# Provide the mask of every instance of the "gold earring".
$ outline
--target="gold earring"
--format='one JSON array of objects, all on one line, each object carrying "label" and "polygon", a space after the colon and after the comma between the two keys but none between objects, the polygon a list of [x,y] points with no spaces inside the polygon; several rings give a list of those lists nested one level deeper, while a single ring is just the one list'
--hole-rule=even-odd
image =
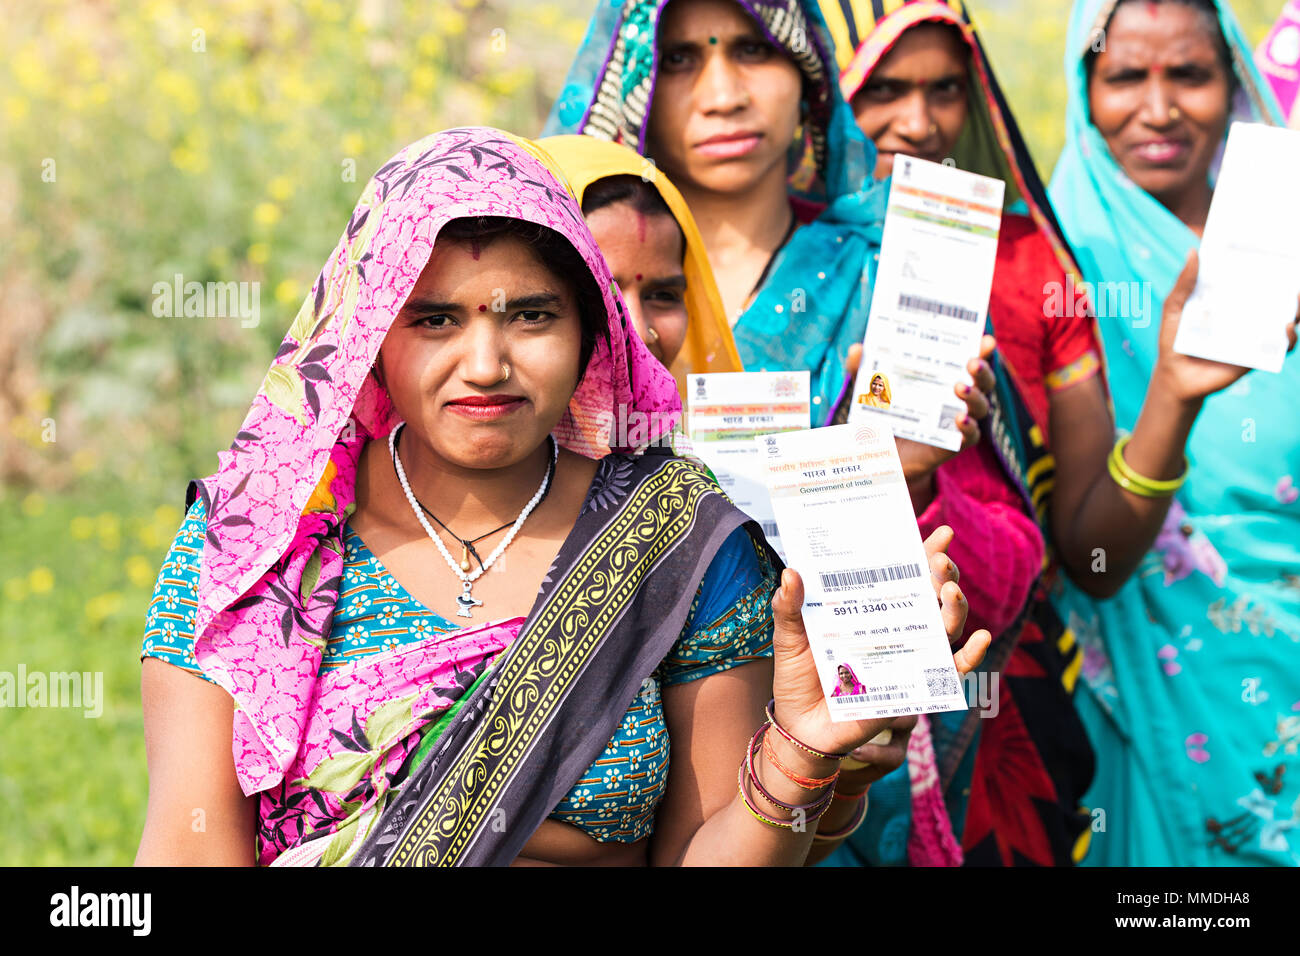
[{"label": "gold earring", "polygon": [[647,344],[657,343],[660,337],[656,330],[651,326],[647,326]]},{"label": "gold earring", "polygon": [[503,376],[497,384],[502,384],[510,380],[511,370],[508,364],[502,363],[502,370]]}]

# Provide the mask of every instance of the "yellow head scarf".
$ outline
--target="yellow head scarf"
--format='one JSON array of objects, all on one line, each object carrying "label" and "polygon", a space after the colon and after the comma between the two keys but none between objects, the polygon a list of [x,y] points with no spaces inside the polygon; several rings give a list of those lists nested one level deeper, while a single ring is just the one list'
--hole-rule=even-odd
[{"label": "yellow head scarf", "polygon": [[743,369],[698,229],[683,197],[662,172],[629,147],[584,135],[562,135],[536,141],[558,164],[580,205],[587,187],[606,177],[621,175],[637,176],[654,186],[669,207],[685,238],[684,272],[686,283],[685,301],[688,323],[685,342],[670,368],[684,397],[687,375],[703,372],[735,372]]},{"label": "yellow head scarf", "polygon": [[[858,398],[859,404],[875,407],[889,408],[892,403],[892,393],[888,377],[883,373],[878,372],[873,374],[866,392]],[[871,390],[878,378],[881,382],[883,387],[882,394],[877,398]]]}]

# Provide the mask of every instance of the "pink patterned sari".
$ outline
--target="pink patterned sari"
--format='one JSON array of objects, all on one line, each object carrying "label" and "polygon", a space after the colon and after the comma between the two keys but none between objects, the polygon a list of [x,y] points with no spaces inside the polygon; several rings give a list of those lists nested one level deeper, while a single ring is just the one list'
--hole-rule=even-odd
[{"label": "pink patterned sari", "polygon": [[538,146],[498,130],[470,127],[437,133],[404,148],[369,181],[340,240],[290,328],[231,448],[220,454],[218,472],[190,486],[208,510],[195,624],[195,658],[202,671],[236,700],[233,734],[234,771],[245,794],[261,793],[258,861],[343,863],[355,852],[382,810],[400,768],[411,757],[426,726],[453,720],[492,657],[502,658],[526,627],[521,619],[477,625],[369,657],[337,672],[319,673],[342,579],[344,525],[355,507],[356,467],[365,443],[386,438],[397,422],[388,394],[369,373],[385,335],[425,266],[441,227],[453,218],[500,215],[546,226],[570,241],[586,263],[604,298],[609,335],[596,349],[553,437],[565,448],[594,459],[645,451],[616,445],[617,424],[637,415],[650,424],[639,437],[656,443],[681,420],[676,383],[631,331],[619,294],[561,173]]}]

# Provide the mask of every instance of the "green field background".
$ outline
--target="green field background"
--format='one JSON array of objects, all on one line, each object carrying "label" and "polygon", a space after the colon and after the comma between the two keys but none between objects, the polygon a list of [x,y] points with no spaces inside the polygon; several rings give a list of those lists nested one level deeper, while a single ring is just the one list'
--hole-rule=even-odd
[{"label": "green field background", "polygon": [[[594,2],[508,3],[501,0],[305,0],[296,4],[247,0],[6,3],[0,48],[0,672],[101,672],[106,699],[98,719],[73,709],[0,707],[0,864],[130,864],[145,816],[147,782],[139,702],[139,649],[152,582],[181,516],[186,481],[214,470],[217,451],[228,446],[290,320],[339,235],[366,179],[397,148],[432,131],[460,124],[489,124],[535,135],[560,83]],[[1062,63],[1067,4],[1005,0],[973,6],[994,66],[1046,179],[1060,149],[1064,100]],[[260,324],[246,329],[237,318],[155,318],[151,308],[153,284],[180,273],[186,281],[258,282],[261,294]],[[1238,0],[1235,6],[1253,44],[1263,38],[1283,0]]]}]

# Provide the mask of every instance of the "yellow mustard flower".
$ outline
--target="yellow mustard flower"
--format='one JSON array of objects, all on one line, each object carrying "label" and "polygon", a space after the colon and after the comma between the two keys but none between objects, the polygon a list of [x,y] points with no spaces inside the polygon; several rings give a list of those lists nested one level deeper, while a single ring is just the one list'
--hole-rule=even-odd
[{"label": "yellow mustard flower", "polygon": [[153,584],[155,580],[154,568],[147,559],[140,555],[132,555],[125,564],[125,569],[131,584],[137,587],[147,587]]},{"label": "yellow mustard flower", "polygon": [[35,567],[29,574],[26,582],[32,594],[44,594],[52,590],[54,583],[54,576],[50,569],[43,566]]},{"label": "yellow mustard flower", "polygon": [[258,225],[265,226],[270,226],[278,222],[281,217],[281,212],[278,206],[274,203],[264,201],[260,203],[255,207],[253,215],[254,220]]},{"label": "yellow mustard flower", "polygon": [[85,616],[93,623],[98,624],[114,614],[120,609],[122,602],[120,593],[115,591],[109,591],[91,598],[85,604]]},{"label": "yellow mustard flower", "polygon": [[299,301],[301,293],[299,284],[296,279],[286,278],[277,284],[275,290],[274,295],[277,302],[286,305]]},{"label": "yellow mustard flower", "polygon": [[290,177],[283,175],[272,178],[267,185],[267,190],[270,197],[278,202],[283,202],[289,199],[292,195],[294,191],[294,185],[293,181]]}]

